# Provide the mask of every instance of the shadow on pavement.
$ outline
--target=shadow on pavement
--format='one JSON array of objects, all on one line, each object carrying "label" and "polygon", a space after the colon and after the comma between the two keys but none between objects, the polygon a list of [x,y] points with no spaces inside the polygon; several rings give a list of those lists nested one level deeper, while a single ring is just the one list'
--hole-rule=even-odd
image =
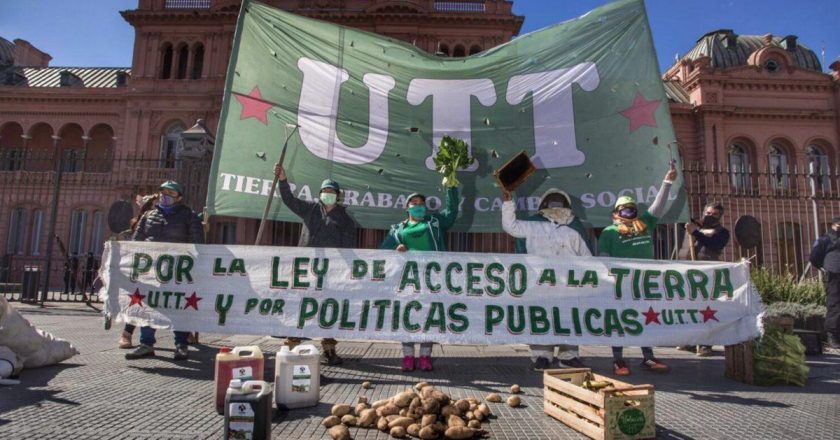
[{"label": "shadow on pavement", "polygon": [[64,390],[45,390],[39,389],[47,386],[51,380],[63,370],[83,366],[78,364],[61,363],[51,366],[33,369],[24,369],[20,376],[21,384],[0,387],[0,427],[12,421],[1,417],[5,414],[19,408],[34,405],[39,405],[45,401],[66,405],[79,405],[79,403],[55,396]]}]

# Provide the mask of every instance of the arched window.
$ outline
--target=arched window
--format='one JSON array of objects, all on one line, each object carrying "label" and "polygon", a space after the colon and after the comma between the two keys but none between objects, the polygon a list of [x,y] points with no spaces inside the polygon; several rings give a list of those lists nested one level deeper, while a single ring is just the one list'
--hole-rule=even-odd
[{"label": "arched window", "polygon": [[204,49],[203,44],[199,43],[194,46],[193,51],[193,64],[192,68],[191,79],[199,79],[202,77],[203,65]]},{"label": "arched window", "polygon": [[482,52],[483,49],[481,47],[477,45],[473,45],[470,49],[470,50],[469,54],[472,55],[478,54],[478,53]]},{"label": "arched window", "polygon": [[32,226],[30,244],[30,255],[35,256],[40,256],[40,246],[43,223],[43,209],[36,209],[32,211]]},{"label": "arched window", "polygon": [[185,79],[187,74],[187,67],[189,56],[189,50],[186,44],[179,47],[178,52],[177,79]]},{"label": "arched window", "polygon": [[160,160],[160,168],[174,168],[176,159],[178,145],[181,137],[181,133],[185,130],[184,126],[179,123],[175,123],[170,125],[161,137]]},{"label": "arched window", "polygon": [[101,255],[103,247],[104,217],[103,212],[98,210],[93,213],[92,220],[92,226],[88,251],[97,256]]},{"label": "arched window", "polygon": [[813,180],[815,189],[824,191],[828,191],[830,188],[830,175],[829,160],[823,149],[815,145],[809,145],[806,150],[806,154],[808,162],[808,171]]},{"label": "arched window", "polygon": [[437,55],[442,56],[446,56],[446,57],[450,56],[450,50],[447,44],[440,44],[438,50]]},{"label": "arched window", "polygon": [[11,210],[8,228],[6,254],[15,255],[24,255],[24,246],[26,219],[26,214],[24,208],[15,208]]},{"label": "arched window", "polygon": [[789,189],[789,184],[788,159],[782,147],[774,144],[770,146],[768,154],[768,164],[771,189]]},{"label": "arched window", "polygon": [[730,147],[728,155],[731,181],[733,188],[738,189],[750,188],[749,169],[749,158],[746,150],[742,145],[735,144]]},{"label": "arched window", "polygon": [[21,169],[23,165],[24,150],[23,145],[23,129],[18,123],[7,123],[0,131],[0,171],[17,171]]},{"label": "arched window", "polygon": [[173,49],[172,45],[167,43],[163,48],[161,52],[161,64],[160,79],[168,79],[171,77],[173,61]]},{"label": "arched window", "polygon": [[85,142],[86,138],[82,127],[74,123],[63,126],[59,133],[59,149],[63,166],[63,171],[69,173],[82,171]]},{"label": "arched window", "polygon": [[457,45],[453,50],[452,56],[455,57],[465,57],[465,48],[461,45]]},{"label": "arched window", "polygon": [[72,211],[71,215],[68,241],[68,248],[67,250],[70,255],[80,255],[84,252],[85,232],[88,216],[86,211],[82,209]]}]

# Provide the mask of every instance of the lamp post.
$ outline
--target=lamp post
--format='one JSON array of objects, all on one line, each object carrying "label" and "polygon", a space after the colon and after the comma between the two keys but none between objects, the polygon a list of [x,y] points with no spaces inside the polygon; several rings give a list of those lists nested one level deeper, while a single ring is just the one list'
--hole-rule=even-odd
[{"label": "lamp post", "polygon": [[[192,178],[193,173],[209,172],[209,166],[205,166],[208,159],[212,157],[214,147],[215,139],[214,135],[208,130],[204,119],[197,119],[194,125],[181,133],[179,145],[176,156],[183,179],[180,179],[187,189],[187,194],[191,195],[195,193],[192,189]],[[206,232],[209,219],[205,216],[203,220]],[[201,200],[200,196],[197,200]]]},{"label": "lamp post", "polygon": [[45,278],[39,306],[44,307],[44,303],[48,294],[50,283],[50,275],[52,263],[53,243],[55,235],[60,186],[64,164],[63,152],[59,151],[58,144],[61,139],[58,135],[52,135],[53,147],[53,157],[57,157],[54,170],[54,182],[51,205],[51,213],[48,227],[46,257],[44,276]]}]

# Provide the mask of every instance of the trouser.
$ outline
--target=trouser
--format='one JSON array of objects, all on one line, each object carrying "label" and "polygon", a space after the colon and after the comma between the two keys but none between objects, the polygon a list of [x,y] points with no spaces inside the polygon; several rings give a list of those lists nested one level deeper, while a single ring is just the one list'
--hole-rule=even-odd
[{"label": "trouser", "polygon": [[[614,360],[618,360],[623,359],[623,347],[612,347],[613,356]],[[642,354],[644,359],[650,359],[654,357],[652,347],[641,347]]]},{"label": "trouser", "polygon": [[826,313],[825,328],[828,333],[840,338],[840,273],[828,272],[827,280]]},{"label": "trouser", "polygon": [[131,324],[125,324],[124,329],[124,331],[130,334],[133,334],[135,330],[136,326],[135,326]]},{"label": "trouser", "polygon": [[[155,337],[156,329],[149,327],[143,326],[145,327],[141,327],[140,338],[140,343],[147,346],[152,347],[155,345],[156,341]],[[187,345],[187,340],[189,332],[178,331],[174,331],[175,346]]]},{"label": "trouser", "polygon": [[554,348],[555,346],[559,348],[559,352],[557,358],[561,360],[568,360],[579,356],[578,346],[572,345],[558,344],[560,345],[529,345],[531,352],[531,360],[535,362],[540,357],[544,358],[550,361],[554,358]]},{"label": "trouser", "polygon": [[[420,342],[419,356],[431,356],[433,343],[431,342]],[[415,356],[415,350],[414,343],[406,342],[402,343],[403,355],[406,356]]]}]

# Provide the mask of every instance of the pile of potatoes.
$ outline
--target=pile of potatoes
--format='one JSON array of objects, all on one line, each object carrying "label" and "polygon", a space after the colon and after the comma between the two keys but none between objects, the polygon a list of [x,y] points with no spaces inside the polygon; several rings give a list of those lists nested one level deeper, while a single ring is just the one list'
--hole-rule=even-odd
[{"label": "pile of potatoes", "polygon": [[412,437],[427,440],[443,439],[460,440],[486,437],[487,433],[482,426],[492,414],[488,405],[474,397],[457,400],[451,399],[449,395],[435,388],[426,382],[420,382],[413,387],[390,398],[377,401],[370,404],[366,396],[360,396],[354,409],[349,404],[337,404],[333,406],[330,416],[325,418],[322,423],[328,430],[333,440],[351,440],[348,426],[357,426],[362,428],[377,429],[390,434],[394,438]]}]

